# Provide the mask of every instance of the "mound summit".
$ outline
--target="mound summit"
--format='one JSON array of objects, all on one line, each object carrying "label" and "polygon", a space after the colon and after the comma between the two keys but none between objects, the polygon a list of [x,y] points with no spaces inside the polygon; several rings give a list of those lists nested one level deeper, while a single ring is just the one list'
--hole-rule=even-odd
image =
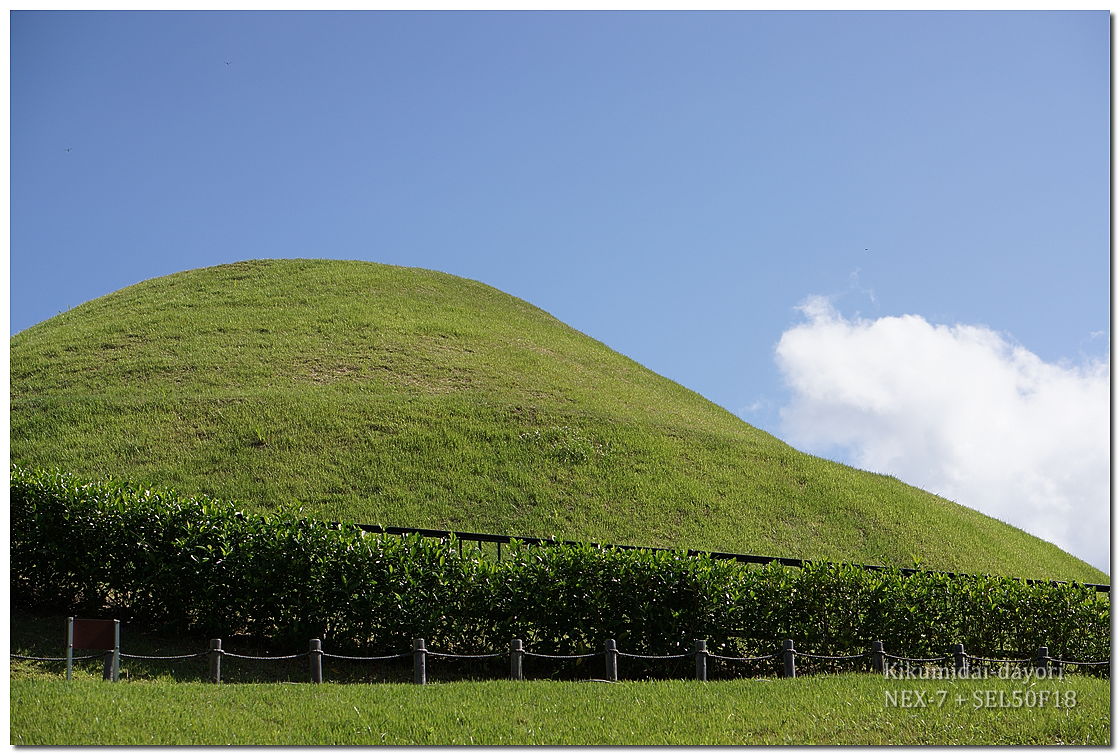
[{"label": "mound summit", "polygon": [[641,366],[529,304],[484,284],[432,271],[362,262],[316,260],[256,260],[178,273],[140,283],[94,300],[23,331],[11,339],[11,460],[96,477],[108,474],[140,483],[237,500],[249,509],[297,505],[309,516],[362,522],[848,561],[1043,578],[1106,582],[1108,576],[1054,546],[997,520],[898,481],[803,454],[685,388]]}]

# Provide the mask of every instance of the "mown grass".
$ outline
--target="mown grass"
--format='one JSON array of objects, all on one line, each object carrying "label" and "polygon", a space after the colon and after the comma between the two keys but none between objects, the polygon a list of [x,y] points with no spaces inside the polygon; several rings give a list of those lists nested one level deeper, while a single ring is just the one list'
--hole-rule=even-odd
[{"label": "mown grass", "polygon": [[[82,677],[71,682],[42,679],[14,679],[11,684],[11,743],[17,745],[490,745],[855,745],[985,745],[1110,744],[1109,689],[1107,681],[1083,678],[1037,681],[1031,689],[1053,693],[1048,708],[984,708],[987,691],[1003,692],[1005,701],[1027,685],[1009,680],[912,681],[892,680],[866,673],[781,680],[623,682],[615,684],[586,682],[460,682],[422,686],[406,684],[349,685],[269,684],[223,685],[162,681],[107,683]],[[888,692],[922,691],[927,707],[891,705]],[[1059,698],[1072,707],[1052,707]]]},{"label": "mown grass", "polygon": [[1036,537],[895,480],[805,455],[528,304],[480,283],[429,271],[357,262],[266,259],[198,270],[148,281],[97,299],[19,333],[11,341],[11,459],[27,466],[53,467],[92,476],[110,473],[148,484],[245,502],[250,509],[299,504],[309,515],[363,522],[887,564],[1106,583],[1108,576]]}]

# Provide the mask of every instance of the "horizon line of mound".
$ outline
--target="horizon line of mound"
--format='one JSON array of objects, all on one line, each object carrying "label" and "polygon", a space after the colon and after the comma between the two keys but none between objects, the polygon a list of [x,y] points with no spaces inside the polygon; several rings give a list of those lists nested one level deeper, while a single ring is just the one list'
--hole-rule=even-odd
[{"label": "horizon line of mound", "polygon": [[11,338],[12,461],[99,476],[105,473],[237,501],[262,510],[297,501],[311,517],[394,522],[420,528],[493,532],[741,553],[780,553],[796,558],[965,572],[1104,583],[1106,574],[1022,530],[893,479],[807,455],[523,301],[478,282],[431,271],[361,262],[318,260],[256,260],[178,273],[129,286],[25,330]]}]

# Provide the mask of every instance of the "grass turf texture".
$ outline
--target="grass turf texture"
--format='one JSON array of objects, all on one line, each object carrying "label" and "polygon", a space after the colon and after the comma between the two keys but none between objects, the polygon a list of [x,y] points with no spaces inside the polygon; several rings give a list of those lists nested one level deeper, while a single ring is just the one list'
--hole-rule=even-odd
[{"label": "grass turf texture", "polygon": [[90,302],[17,334],[11,341],[11,436],[13,461],[94,476],[109,473],[153,485],[241,501],[264,510],[298,502],[310,516],[375,523],[789,556],[1020,576],[1106,582],[1108,576],[1036,537],[895,480],[806,455],[520,300],[477,282],[435,272],[360,262],[267,259],[203,269],[150,280]]},{"label": "grass turf texture", "polygon": [[[779,680],[629,682],[616,684],[580,682],[460,682],[430,685],[215,685],[161,681],[112,684],[86,678],[68,682],[48,679],[14,679],[11,684],[11,743],[17,745],[533,745],[954,744],[983,745],[1110,744],[1109,687],[1106,680],[1072,677],[1028,683],[1010,680],[889,680],[869,673]],[[1051,692],[1049,707],[984,707],[990,690],[1008,702],[1016,691]],[[906,690],[923,691],[928,707],[890,705],[887,694]],[[1055,698],[1074,703],[1071,707],[1053,707]]]}]

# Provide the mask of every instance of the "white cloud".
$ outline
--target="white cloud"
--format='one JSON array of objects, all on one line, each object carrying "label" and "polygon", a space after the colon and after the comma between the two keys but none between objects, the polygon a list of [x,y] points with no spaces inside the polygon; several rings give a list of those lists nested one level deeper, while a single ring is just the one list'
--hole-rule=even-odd
[{"label": "white cloud", "polygon": [[934,325],[917,315],[867,319],[842,317],[827,297],[813,296],[799,307],[806,320],[783,333],[775,354],[793,397],[781,411],[782,433],[793,444],[819,454],[838,453],[853,465],[893,476],[1024,529],[1107,571],[1109,567],[1110,391],[1108,360],[1073,365],[1048,363],[1002,335],[981,325]]}]

